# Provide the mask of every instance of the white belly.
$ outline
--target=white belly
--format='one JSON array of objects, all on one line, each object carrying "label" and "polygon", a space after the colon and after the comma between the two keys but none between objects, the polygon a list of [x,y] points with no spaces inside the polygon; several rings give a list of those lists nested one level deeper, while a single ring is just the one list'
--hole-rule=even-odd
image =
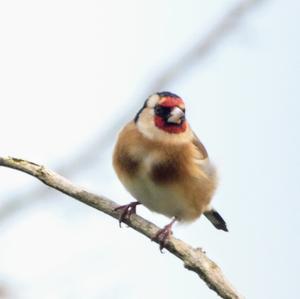
[{"label": "white belly", "polygon": [[160,213],[166,216],[170,217],[185,218],[183,214],[190,214],[191,207],[187,205],[187,202],[176,188],[169,185],[158,185],[152,182],[149,177],[142,177],[140,176],[123,183],[126,188],[135,198],[149,209],[155,212]]},{"label": "white belly", "polygon": [[[149,153],[142,152],[142,158],[137,172],[132,175],[120,172],[119,177],[124,186],[135,199],[151,210],[169,217],[175,217],[179,220],[186,221],[192,221],[199,217],[206,208],[209,203],[212,192],[211,188],[210,179],[213,175],[214,169],[208,160],[199,160],[192,161],[195,165],[199,164],[199,171],[195,171],[191,174],[187,172],[185,179],[185,184],[180,184],[179,180],[173,183],[169,182],[154,182],[151,177],[154,164],[164,163],[159,152],[153,151]],[[139,157],[139,153],[134,152],[130,154],[134,157]]]}]

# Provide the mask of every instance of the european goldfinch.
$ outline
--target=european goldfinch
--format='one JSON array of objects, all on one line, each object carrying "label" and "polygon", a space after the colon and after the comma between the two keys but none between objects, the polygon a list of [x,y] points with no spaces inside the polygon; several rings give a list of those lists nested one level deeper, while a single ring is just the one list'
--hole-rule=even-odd
[{"label": "european goldfinch", "polygon": [[207,217],[216,228],[227,231],[226,223],[217,211],[212,208],[210,204],[217,185],[216,171],[209,159],[206,149],[191,129],[185,117],[185,106],[183,100],[178,96],[169,92],[158,92],[148,98],[133,120],[128,123],[120,132],[115,147],[113,157],[113,165],[118,177],[127,190],[138,201],[116,208],[122,211],[120,217],[120,224],[125,218],[129,218],[131,214],[136,212],[136,205],[142,204],[152,211],[159,213],[172,218],[171,222],[158,232],[155,238],[160,244],[161,249],[165,246],[168,238],[171,233],[171,227],[175,221],[186,222],[194,221],[203,214]]}]

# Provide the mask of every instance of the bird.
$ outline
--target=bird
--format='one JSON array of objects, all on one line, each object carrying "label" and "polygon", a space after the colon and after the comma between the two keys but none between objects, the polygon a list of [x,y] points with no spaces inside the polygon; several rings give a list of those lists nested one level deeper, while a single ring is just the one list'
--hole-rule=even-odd
[{"label": "bird", "polygon": [[161,250],[165,247],[172,232],[172,227],[175,222],[190,223],[199,218],[203,214],[217,229],[228,231],[226,223],[217,210],[212,207],[211,202],[218,183],[216,168],[210,160],[206,149],[200,140],[191,128],[186,118],[185,104],[182,98],[175,94],[167,91],[153,93],[148,97],[133,119],[122,128],[117,138],[113,153],[113,167],[119,179],[126,189],[136,200],[126,205],[118,206],[115,210],[121,211],[119,219],[120,226],[125,219],[129,219],[131,215],[136,213],[136,207],[141,204],[152,211],[169,217],[172,221],[158,231],[152,239],[158,242]]}]

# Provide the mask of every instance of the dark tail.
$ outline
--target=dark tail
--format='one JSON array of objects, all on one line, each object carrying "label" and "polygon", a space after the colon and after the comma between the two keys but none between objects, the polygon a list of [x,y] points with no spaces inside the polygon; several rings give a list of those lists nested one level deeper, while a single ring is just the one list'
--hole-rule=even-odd
[{"label": "dark tail", "polygon": [[219,213],[216,210],[212,209],[211,210],[204,212],[204,214],[209,221],[218,229],[223,230],[227,232],[229,232],[228,231],[226,223]]}]

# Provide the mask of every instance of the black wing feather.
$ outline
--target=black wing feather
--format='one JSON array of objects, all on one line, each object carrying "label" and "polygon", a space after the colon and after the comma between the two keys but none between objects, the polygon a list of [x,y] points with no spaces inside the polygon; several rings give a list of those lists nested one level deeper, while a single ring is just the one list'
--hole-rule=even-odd
[{"label": "black wing feather", "polygon": [[228,231],[226,223],[219,213],[216,210],[212,209],[211,210],[204,212],[204,214],[211,223],[218,229],[228,232]]}]

